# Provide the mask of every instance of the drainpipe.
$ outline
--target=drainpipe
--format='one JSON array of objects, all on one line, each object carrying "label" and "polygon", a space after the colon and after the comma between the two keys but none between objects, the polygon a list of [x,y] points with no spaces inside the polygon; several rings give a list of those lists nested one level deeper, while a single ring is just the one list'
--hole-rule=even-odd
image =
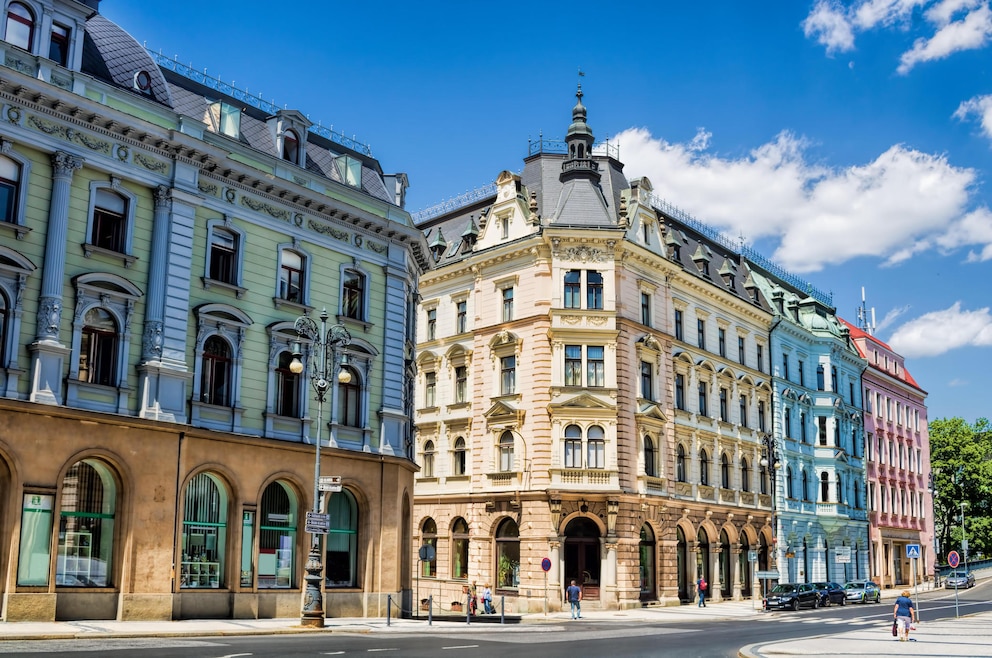
[{"label": "drainpipe", "polygon": [[185,432],[179,432],[178,440],[176,478],[176,483],[175,487],[176,495],[174,508],[175,514],[173,548],[173,556],[171,574],[172,586],[171,588],[174,594],[176,589],[175,583],[176,577],[176,571],[175,567],[178,547],[177,548],[179,526],[182,521],[179,517],[180,504],[180,492],[181,472],[182,462],[181,458]]}]

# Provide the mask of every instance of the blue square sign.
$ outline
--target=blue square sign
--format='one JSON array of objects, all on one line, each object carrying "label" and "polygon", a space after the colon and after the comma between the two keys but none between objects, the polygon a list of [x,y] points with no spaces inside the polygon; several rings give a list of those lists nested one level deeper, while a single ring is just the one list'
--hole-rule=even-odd
[{"label": "blue square sign", "polygon": [[919,544],[906,544],[906,558],[915,558],[917,559],[921,557]]}]

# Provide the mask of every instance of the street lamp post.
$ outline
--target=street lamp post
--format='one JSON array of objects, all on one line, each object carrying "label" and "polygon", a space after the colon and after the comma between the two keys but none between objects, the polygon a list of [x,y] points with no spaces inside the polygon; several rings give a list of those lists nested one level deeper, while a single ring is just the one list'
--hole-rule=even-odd
[{"label": "street lamp post", "polygon": [[[319,326],[309,315],[300,316],[295,323],[295,328],[301,340],[306,340],[310,345],[308,364],[304,365],[300,341],[294,344],[293,360],[290,365],[291,372],[298,375],[307,371],[318,402],[313,489],[313,515],[319,515],[321,510],[319,484],[321,468],[321,426],[323,422],[322,410],[324,399],[329,389],[332,393],[332,407],[335,389],[330,381],[336,377],[342,383],[348,383],[352,377],[346,369],[339,369],[338,350],[349,345],[351,337],[346,328],[339,324],[327,326],[328,313],[325,308],[321,313]],[[323,567],[321,556],[320,535],[327,533],[325,528],[324,533],[312,531],[311,547],[305,567],[306,574],[304,578],[306,582],[301,611],[301,625],[311,627],[324,627],[324,617],[321,582]],[[330,431],[333,438],[333,424]]]},{"label": "street lamp post", "polygon": [[937,490],[935,480],[935,473],[931,471],[928,477],[928,490],[932,499],[932,506],[933,512],[932,517],[934,526],[933,531],[934,557],[934,587],[940,587],[940,577],[938,565],[939,543],[936,522],[936,504]]},{"label": "street lamp post", "polygon": [[964,568],[966,575],[968,571],[968,544],[965,532],[965,503],[964,494],[963,471],[963,466],[960,466],[956,471],[953,477],[954,484],[959,485],[959,479],[961,479],[960,487],[961,499],[960,505],[961,511],[961,527],[962,533],[961,546],[963,554]]},{"label": "street lamp post", "polygon": [[[770,483],[770,493],[771,497],[773,541],[771,557],[769,568],[778,572],[778,562],[777,558],[778,546],[778,519],[776,513],[777,470],[780,466],[778,454],[773,434],[763,434],[762,439],[763,454],[759,462],[761,466],[766,468]],[[762,583],[763,588],[764,592],[764,583]]]}]

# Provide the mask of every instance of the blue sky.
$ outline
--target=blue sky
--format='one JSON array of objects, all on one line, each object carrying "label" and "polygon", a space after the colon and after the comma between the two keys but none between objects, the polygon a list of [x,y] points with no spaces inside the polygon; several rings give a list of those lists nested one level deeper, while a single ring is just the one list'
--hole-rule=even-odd
[{"label": "blue sky", "polygon": [[992,370],[992,317],[989,292],[992,273],[992,9],[989,0],[803,0],[757,3],[735,1],[632,3],[606,10],[603,2],[461,3],[295,3],[278,12],[271,3],[174,0],[167,5],[103,0],[101,11],[146,45],[276,103],[303,111],[313,119],[370,145],[385,171],[409,174],[408,210],[415,211],[493,181],[502,169],[520,170],[529,138],[565,136],[580,66],[585,102],[596,138],[618,142],[627,177],[648,176],[659,196],[730,236],[739,237],[833,297],[839,313],[855,324],[863,285],[877,321],[876,335],[907,357],[907,367],[928,394],[929,417],[988,417]]}]

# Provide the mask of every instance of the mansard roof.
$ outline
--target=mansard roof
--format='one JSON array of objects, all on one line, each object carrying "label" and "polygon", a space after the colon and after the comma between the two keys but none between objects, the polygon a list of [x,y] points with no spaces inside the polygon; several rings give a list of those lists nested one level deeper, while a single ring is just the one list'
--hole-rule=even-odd
[{"label": "mansard roof", "polygon": [[141,71],[147,72],[152,80],[148,96],[167,107],[173,107],[173,101],[170,90],[158,66],[143,46],[128,33],[120,27],[99,14],[95,14],[87,20],[83,48],[81,68],[83,72],[128,91],[138,93],[135,89],[135,75]]}]

